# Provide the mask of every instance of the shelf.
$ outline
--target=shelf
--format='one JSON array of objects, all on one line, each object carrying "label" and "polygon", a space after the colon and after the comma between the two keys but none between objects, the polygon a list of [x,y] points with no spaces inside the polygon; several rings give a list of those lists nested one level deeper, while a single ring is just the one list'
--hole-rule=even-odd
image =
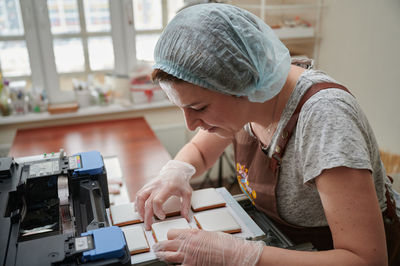
[{"label": "shelf", "polygon": [[282,0],[276,1],[268,1],[264,0],[260,1],[251,1],[254,3],[247,3],[250,1],[238,0],[227,1],[237,6],[246,9],[262,19],[262,20],[272,27],[276,35],[288,48],[292,54],[303,54],[310,58],[313,58],[317,65],[319,55],[321,14],[324,5],[323,0],[295,1],[286,1]]},{"label": "shelf", "polygon": [[273,29],[275,33],[281,40],[290,39],[310,38],[314,38],[315,36],[313,27],[281,27],[283,28]]},{"label": "shelf", "polygon": [[22,123],[29,122],[34,122],[56,120],[70,118],[90,116],[125,112],[147,110],[175,106],[168,100],[155,101],[157,102],[136,104],[128,106],[124,106],[116,104],[105,106],[92,106],[84,108],[81,108],[76,112],[57,114],[52,115],[47,112],[39,113],[31,113],[23,115],[13,115],[5,117],[0,117],[0,125],[9,125]]},{"label": "shelf", "polygon": [[[322,7],[320,4],[289,4],[285,5],[266,5],[264,6],[264,10],[271,11],[293,10],[310,9],[316,9]],[[245,9],[255,9],[259,10],[260,9],[260,5],[258,4],[239,4],[241,5],[236,5],[238,6]]]}]

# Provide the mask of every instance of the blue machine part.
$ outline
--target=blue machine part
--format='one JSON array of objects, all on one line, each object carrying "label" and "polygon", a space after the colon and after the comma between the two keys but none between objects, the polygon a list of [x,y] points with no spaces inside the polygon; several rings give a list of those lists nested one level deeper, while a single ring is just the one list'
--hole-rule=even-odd
[{"label": "blue machine part", "polygon": [[73,173],[74,176],[91,175],[101,174],[103,171],[104,163],[101,155],[100,152],[96,151],[88,151],[90,152],[86,152],[75,154],[70,157],[73,157],[77,158],[77,165],[81,166],[80,167],[80,168],[75,169]]},{"label": "blue machine part", "polygon": [[94,249],[83,252],[82,262],[93,261],[104,259],[119,258],[125,256],[125,251],[126,241],[124,235],[122,231],[119,227],[115,226],[110,226],[112,227],[107,227],[89,231],[81,234],[83,236],[92,235],[94,240]]}]

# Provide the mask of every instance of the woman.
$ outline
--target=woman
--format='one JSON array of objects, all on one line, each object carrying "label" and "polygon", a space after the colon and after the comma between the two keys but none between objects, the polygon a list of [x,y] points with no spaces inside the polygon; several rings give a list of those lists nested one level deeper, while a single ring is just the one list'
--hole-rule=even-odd
[{"label": "woman", "polygon": [[188,130],[201,129],[160,172],[159,176],[143,187],[137,194],[136,205],[145,222],[146,230],[150,229],[154,214],[161,219],[166,218],[161,206],[172,194],[182,197],[181,214],[187,218],[192,190],[189,183],[190,178],[199,175],[212,166],[227,146],[233,142],[239,183],[243,191],[256,206],[273,218],[288,237],[297,243],[310,241],[319,252],[304,252],[267,247],[261,242],[240,240],[226,234],[206,232],[198,230],[170,230],[168,241],[158,243],[154,248],[159,258],[168,262],[192,265],[387,265],[388,261],[383,214],[394,223],[399,221],[393,213],[394,208],[386,198],[391,185],[385,185],[386,175],[380,159],[377,143],[367,120],[353,96],[342,86],[322,72],[308,69],[309,64],[291,64],[289,52],[268,26],[255,16],[239,8],[222,4],[203,4],[184,9],[166,27],[156,46],[153,78],[158,81],[172,102],[183,110]]}]

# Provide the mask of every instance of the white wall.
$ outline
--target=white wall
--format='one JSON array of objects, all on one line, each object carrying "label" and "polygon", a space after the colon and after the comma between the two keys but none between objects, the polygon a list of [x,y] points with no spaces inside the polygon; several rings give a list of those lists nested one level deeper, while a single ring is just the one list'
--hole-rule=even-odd
[{"label": "white wall", "polygon": [[325,5],[322,12],[321,39],[318,68],[322,69],[334,78],[348,87],[357,98],[367,116],[376,136],[381,149],[394,153],[400,154],[400,0],[324,0]]}]

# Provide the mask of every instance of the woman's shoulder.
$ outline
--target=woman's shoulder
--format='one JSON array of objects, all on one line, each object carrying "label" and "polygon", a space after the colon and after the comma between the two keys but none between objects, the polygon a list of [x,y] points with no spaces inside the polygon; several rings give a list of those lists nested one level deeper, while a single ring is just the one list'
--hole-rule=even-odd
[{"label": "woman's shoulder", "polygon": [[306,69],[302,74],[299,78],[299,79],[296,85],[296,89],[301,89],[306,90],[311,86],[314,84],[326,82],[339,83],[339,82],[321,70],[310,69]]},{"label": "woman's shoulder", "polygon": [[[344,90],[338,88],[334,86],[331,88],[327,88],[323,90],[318,92],[309,98],[307,102],[304,105],[305,109],[312,107],[310,106],[318,107],[314,104],[319,103],[323,106],[324,102],[328,102],[332,103],[337,102],[346,102],[351,105],[357,104],[354,97],[349,93]],[[306,93],[309,88],[316,84],[321,83],[329,82],[330,83],[334,83],[344,86],[342,84],[331,77],[324,72],[320,70],[306,70],[303,74],[299,79],[297,83],[294,95],[298,102],[302,96]]]}]

